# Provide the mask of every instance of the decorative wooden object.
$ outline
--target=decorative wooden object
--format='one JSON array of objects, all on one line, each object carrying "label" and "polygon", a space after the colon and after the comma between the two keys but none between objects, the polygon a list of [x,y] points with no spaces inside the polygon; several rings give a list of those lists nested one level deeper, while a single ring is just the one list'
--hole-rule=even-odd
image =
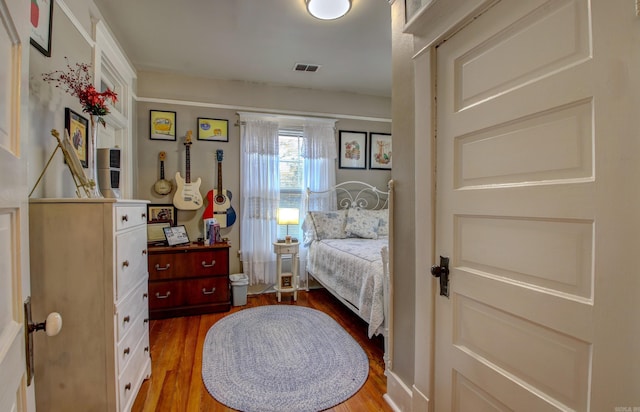
[{"label": "decorative wooden object", "polygon": [[[297,301],[298,279],[298,264],[299,242],[273,242],[274,249],[277,259],[276,273],[277,279],[274,289],[276,290],[278,302],[281,302],[281,293],[292,292],[294,301]],[[291,259],[291,272],[282,272],[282,255],[290,255]]]},{"label": "decorative wooden object", "polygon": [[156,319],[225,311],[229,310],[231,306],[231,299],[229,273],[229,245],[224,242],[212,245],[190,245],[170,247],[150,247],[148,260],[149,274],[149,287],[150,299],[149,303],[150,319]]}]

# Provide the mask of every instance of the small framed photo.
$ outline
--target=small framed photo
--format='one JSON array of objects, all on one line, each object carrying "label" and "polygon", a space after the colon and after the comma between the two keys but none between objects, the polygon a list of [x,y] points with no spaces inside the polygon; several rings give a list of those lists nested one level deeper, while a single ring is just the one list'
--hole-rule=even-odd
[{"label": "small framed photo", "polygon": [[177,226],[177,210],[175,206],[170,204],[147,204],[147,224],[167,223],[171,226]]},{"label": "small framed photo", "polygon": [[32,45],[46,57],[51,57],[51,45],[53,6],[54,0],[32,0],[30,3],[30,20],[31,24],[30,43]]},{"label": "small framed photo", "polygon": [[198,131],[197,140],[229,142],[228,127],[228,120],[207,118],[198,117],[197,121],[198,123]]},{"label": "small framed photo", "polygon": [[168,111],[150,110],[150,140],[165,140],[176,141],[176,111]]},{"label": "small framed photo", "polygon": [[65,108],[65,128],[68,132],[72,146],[83,168],[88,168],[88,155],[90,151],[88,146],[89,142],[88,136],[89,132],[89,123],[88,119],[77,113],[69,108]]},{"label": "small framed photo", "polygon": [[369,169],[379,169],[388,170],[392,169],[392,138],[391,134],[383,133],[375,133],[371,132],[369,144],[370,149],[369,156]]},{"label": "small framed photo", "polygon": [[172,227],[164,227],[163,229],[167,242],[168,246],[174,246],[188,244],[190,241],[184,225]]},{"label": "small framed photo", "polygon": [[367,133],[365,132],[339,130],[339,168],[344,169],[366,169],[367,137]]},{"label": "small framed photo", "polygon": [[281,277],[281,283],[280,287],[283,288],[289,288],[293,287],[293,275],[291,274],[282,274]]}]

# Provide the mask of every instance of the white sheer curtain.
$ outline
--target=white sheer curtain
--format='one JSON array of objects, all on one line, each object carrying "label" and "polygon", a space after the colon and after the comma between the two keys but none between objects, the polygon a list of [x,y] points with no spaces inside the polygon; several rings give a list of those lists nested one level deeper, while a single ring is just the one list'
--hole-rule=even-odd
[{"label": "white sheer curtain", "polygon": [[241,180],[241,193],[240,206],[241,210],[240,233],[240,249],[242,253],[243,267],[244,271],[249,277],[251,284],[261,283],[268,284],[275,283],[275,256],[272,249],[272,241],[277,238],[277,227],[276,216],[279,200],[279,131],[278,122],[248,117],[241,115],[241,151],[240,158]]},{"label": "white sheer curtain", "polygon": [[[337,155],[335,135],[335,120],[316,123],[309,123],[304,125],[303,130],[302,156],[304,160],[304,182],[303,187],[315,191],[327,190],[336,184],[336,163]],[[308,206],[313,210],[332,210],[336,208],[337,202],[336,195],[333,193],[325,197],[316,197]],[[306,271],[307,249],[301,241],[300,246],[300,285],[308,285],[308,280]],[[306,216],[305,203],[306,192],[302,198],[300,207],[301,225]]]}]

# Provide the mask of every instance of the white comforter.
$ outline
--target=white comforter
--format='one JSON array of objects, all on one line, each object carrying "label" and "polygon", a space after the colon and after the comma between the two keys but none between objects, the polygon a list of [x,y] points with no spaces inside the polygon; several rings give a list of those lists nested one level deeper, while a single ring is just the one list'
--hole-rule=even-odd
[{"label": "white comforter", "polygon": [[388,237],[384,236],[374,240],[370,239],[353,238],[341,239],[327,239],[319,241],[313,241],[309,247],[307,268],[310,274],[357,308],[360,316],[369,323],[368,330],[369,337],[382,332],[382,326],[384,319],[383,288],[383,270],[381,254],[382,247],[388,245]]}]

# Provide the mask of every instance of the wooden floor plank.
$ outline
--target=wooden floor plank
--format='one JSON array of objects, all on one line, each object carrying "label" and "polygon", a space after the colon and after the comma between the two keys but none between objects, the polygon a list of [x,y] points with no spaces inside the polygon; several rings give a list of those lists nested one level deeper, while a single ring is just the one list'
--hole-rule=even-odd
[{"label": "wooden floor plank", "polygon": [[386,378],[384,374],[383,349],[383,340],[381,336],[369,339],[367,335],[367,324],[322,288],[308,292],[299,291],[297,303],[293,301],[290,294],[283,294],[282,302],[278,303],[275,293],[249,296],[246,306],[234,307],[228,312],[189,317],[154,320],[150,321],[150,341],[152,361],[152,373],[150,378],[143,383],[132,408],[132,412],[151,411],[168,411],[193,412],[198,411],[231,412],[236,411],[218,402],[208,392],[202,381],[202,351],[206,334],[213,324],[229,314],[251,307],[276,304],[311,307],[326,313],[338,322],[363,348],[369,359],[369,374],[367,380],[361,389],[348,400],[328,410],[332,412],[392,411],[391,407],[384,401],[383,396],[386,391]]}]

